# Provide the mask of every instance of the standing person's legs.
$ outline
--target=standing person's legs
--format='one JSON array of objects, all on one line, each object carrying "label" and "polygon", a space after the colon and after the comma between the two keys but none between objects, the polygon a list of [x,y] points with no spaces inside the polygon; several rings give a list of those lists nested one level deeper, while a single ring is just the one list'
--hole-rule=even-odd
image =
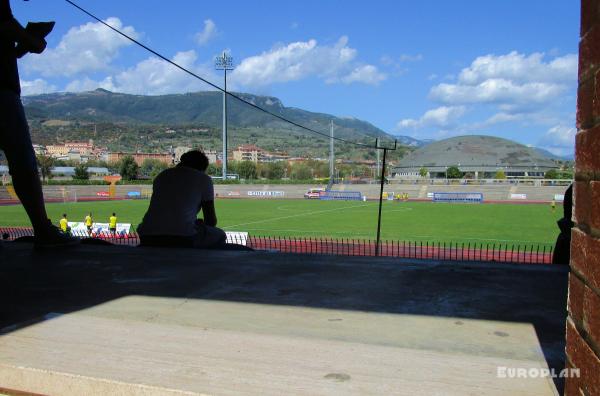
[{"label": "standing person's legs", "polygon": [[48,230],[48,217],[45,209],[42,189],[38,173],[37,163],[30,136],[28,127],[20,97],[15,93],[8,91],[0,91],[0,146],[4,151],[7,159],[14,188],[30,219],[36,233]]}]

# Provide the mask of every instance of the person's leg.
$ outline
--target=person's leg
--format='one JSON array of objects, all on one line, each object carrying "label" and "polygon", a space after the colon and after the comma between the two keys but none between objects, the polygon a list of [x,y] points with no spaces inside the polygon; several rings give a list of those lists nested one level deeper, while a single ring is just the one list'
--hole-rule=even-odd
[{"label": "person's leg", "polygon": [[79,240],[62,234],[51,224],[45,209],[41,183],[39,179],[36,159],[32,144],[28,126],[20,98],[17,94],[9,91],[0,91],[0,149],[4,150],[15,191],[26,211],[34,229],[36,247],[57,247],[68,246],[77,244]]},{"label": "person's leg", "polygon": [[225,244],[226,240],[226,235],[224,231],[219,228],[205,225],[201,225],[197,227],[198,229],[198,233],[195,238],[194,247],[199,248],[210,248]]},{"label": "person's leg", "polygon": [[0,95],[0,126],[1,144],[8,162],[14,188],[29,217],[35,232],[46,232],[48,225],[48,217],[45,209],[42,189],[38,174],[37,163],[30,136],[28,127],[23,108],[19,96],[13,93],[4,91]]}]

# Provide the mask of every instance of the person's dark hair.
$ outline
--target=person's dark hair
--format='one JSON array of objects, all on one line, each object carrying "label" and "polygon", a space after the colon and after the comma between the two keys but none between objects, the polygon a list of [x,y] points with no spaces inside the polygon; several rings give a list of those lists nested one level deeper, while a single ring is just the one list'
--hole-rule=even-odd
[{"label": "person's dark hair", "polygon": [[115,211],[114,213],[113,211],[112,216],[116,216]]},{"label": "person's dark hair", "polygon": [[62,217],[65,217],[66,219],[67,215],[66,213],[62,215],[64,216]]},{"label": "person's dark hair", "polygon": [[193,168],[204,172],[208,168],[209,162],[208,158],[202,151],[198,150],[192,150],[183,154],[180,159],[180,163],[177,165]]}]

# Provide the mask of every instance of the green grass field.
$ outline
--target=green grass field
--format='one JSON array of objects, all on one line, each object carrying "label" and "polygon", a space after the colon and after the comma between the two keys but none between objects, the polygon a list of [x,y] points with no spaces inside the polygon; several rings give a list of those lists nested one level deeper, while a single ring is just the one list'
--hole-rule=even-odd
[{"label": "green grass field", "polygon": [[[382,220],[382,239],[392,240],[479,243],[535,244],[552,246],[558,233],[556,222],[562,215],[562,206],[558,206],[554,213],[548,205],[526,204],[452,204],[421,202],[384,202]],[[375,239],[376,233],[378,204],[374,202],[299,200],[221,200],[216,201],[219,226],[228,231],[246,231],[255,236],[277,236]],[[70,221],[82,221],[86,213],[91,211],[98,222],[107,222],[111,212],[116,212],[120,222],[136,225],[141,221],[149,200],[128,201],[61,203],[47,204],[48,213],[55,224],[63,213],[67,213]],[[0,206],[0,226],[29,226],[28,218],[20,205]]]}]

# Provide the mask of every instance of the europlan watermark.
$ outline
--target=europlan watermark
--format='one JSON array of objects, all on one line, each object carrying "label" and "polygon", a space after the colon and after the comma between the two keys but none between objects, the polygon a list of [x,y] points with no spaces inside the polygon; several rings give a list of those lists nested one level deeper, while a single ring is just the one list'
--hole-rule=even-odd
[{"label": "europlan watermark", "polygon": [[566,368],[558,371],[553,368],[525,368],[513,367],[497,366],[497,377],[500,378],[580,378],[580,368]]}]

